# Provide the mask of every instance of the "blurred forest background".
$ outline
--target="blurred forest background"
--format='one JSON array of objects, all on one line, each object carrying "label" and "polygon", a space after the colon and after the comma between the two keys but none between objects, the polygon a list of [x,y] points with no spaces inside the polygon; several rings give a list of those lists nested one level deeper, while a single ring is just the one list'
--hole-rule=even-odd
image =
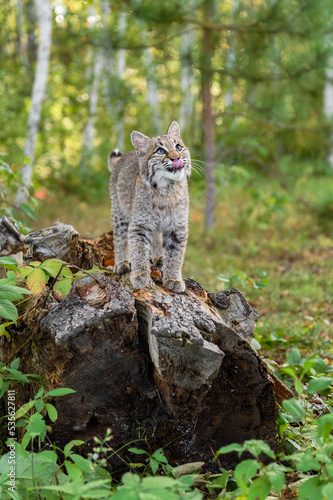
[{"label": "blurred forest background", "polygon": [[34,229],[50,225],[57,219],[74,225],[84,236],[95,237],[111,229],[107,161],[108,153],[115,148],[125,151],[131,149],[130,131],[136,129],[148,135],[164,133],[173,118],[179,121],[183,139],[192,153],[194,171],[190,181],[191,196],[190,235],[184,271],[212,289],[233,285],[248,286],[250,297],[265,303],[264,309],[277,307],[274,301],[289,297],[289,303],[280,305],[284,311],[309,305],[307,316],[314,318],[319,310],[325,310],[326,320],[332,313],[328,303],[332,292],[333,166],[333,3],[329,0],[171,0],[163,3],[152,0],[34,0],[8,0],[1,3],[0,154],[2,213],[12,218],[22,228],[28,225]]}]

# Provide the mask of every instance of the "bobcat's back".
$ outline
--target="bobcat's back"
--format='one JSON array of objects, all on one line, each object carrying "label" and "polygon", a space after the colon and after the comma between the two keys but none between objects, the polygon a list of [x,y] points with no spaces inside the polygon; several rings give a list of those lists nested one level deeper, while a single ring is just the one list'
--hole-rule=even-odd
[{"label": "bobcat's back", "polygon": [[115,163],[111,159],[111,172],[109,188],[111,199],[115,197],[124,210],[127,216],[130,216],[131,209],[135,191],[135,184],[140,172],[138,158],[135,151],[131,151],[121,156]]}]

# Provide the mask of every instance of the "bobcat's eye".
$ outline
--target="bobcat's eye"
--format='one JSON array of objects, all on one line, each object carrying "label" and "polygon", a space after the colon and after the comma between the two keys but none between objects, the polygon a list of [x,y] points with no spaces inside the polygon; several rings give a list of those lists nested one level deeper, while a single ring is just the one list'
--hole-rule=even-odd
[{"label": "bobcat's eye", "polygon": [[177,151],[181,151],[183,149],[178,143],[175,147]]},{"label": "bobcat's eye", "polygon": [[156,150],[156,153],[162,155],[166,154],[166,150],[164,148],[160,147]]}]

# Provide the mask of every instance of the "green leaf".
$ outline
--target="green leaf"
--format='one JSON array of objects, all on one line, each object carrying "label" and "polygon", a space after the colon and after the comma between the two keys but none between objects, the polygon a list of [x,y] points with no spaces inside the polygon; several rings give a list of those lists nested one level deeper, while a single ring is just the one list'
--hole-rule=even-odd
[{"label": "green leaf", "polygon": [[15,414],[15,418],[19,418],[26,414],[34,405],[35,407],[35,401],[33,398],[33,400],[26,403],[19,408]]},{"label": "green leaf", "polygon": [[272,458],[275,458],[275,455],[273,451],[269,446],[267,443],[262,440],[257,440],[253,439],[255,440],[249,440],[244,442],[243,447],[244,445],[244,449],[248,450],[250,453],[256,457],[259,457],[260,454],[263,453]]},{"label": "green leaf", "polygon": [[318,459],[315,458],[310,456],[305,456],[298,460],[297,463],[297,469],[298,469],[303,472],[307,472],[312,470],[317,471],[321,470],[321,465]]},{"label": "green leaf", "polygon": [[8,256],[3,256],[5,257],[0,257],[0,265],[6,268],[7,269],[18,270],[18,265],[17,261],[13,258]]},{"label": "green leaf", "polygon": [[73,440],[66,444],[64,448],[64,453],[66,457],[70,455],[71,451],[71,449],[75,446],[79,446],[83,444],[85,444],[85,442],[81,440]]},{"label": "green leaf", "polygon": [[68,388],[56,388],[58,389],[54,389],[46,393],[43,397],[44,398],[48,397],[49,396],[55,397],[56,396],[63,396],[77,392],[75,390]]},{"label": "green leaf", "polygon": [[134,488],[140,483],[140,479],[138,476],[131,473],[125,473],[122,477],[122,484],[130,488]]},{"label": "green leaf", "polygon": [[331,482],[332,483],[326,484],[322,487],[322,492],[325,498],[325,499],[329,500],[333,498],[333,483]]},{"label": "green leaf", "polygon": [[211,481],[209,483],[208,488],[220,489],[224,489],[227,486],[230,475],[230,471],[226,471],[221,474],[220,474],[212,479],[211,480],[212,476],[210,477]]},{"label": "green leaf", "polygon": [[44,291],[46,284],[47,280],[45,272],[41,269],[40,268],[36,268],[27,276],[27,280],[26,281],[28,289],[35,295],[39,295],[40,294]]},{"label": "green leaf", "polygon": [[298,491],[298,498],[301,500],[317,500],[322,499],[323,495],[322,494],[322,486],[320,482],[320,480],[318,476],[314,476],[306,480],[300,487]]},{"label": "green leaf", "polygon": [[253,350],[257,352],[261,347],[261,345],[259,341],[257,339],[253,338],[252,337],[251,343],[252,344],[250,344]]},{"label": "green leaf", "polygon": [[22,299],[24,294],[28,294],[32,293],[28,290],[16,286],[6,285],[0,284],[0,298],[5,299],[12,301],[14,301]]},{"label": "green leaf", "polygon": [[308,392],[317,392],[325,389],[329,387],[333,384],[333,377],[321,376],[316,378],[311,378],[311,379],[308,385]]},{"label": "green leaf", "polygon": [[271,486],[270,482],[268,478],[264,476],[262,476],[255,479],[254,480],[250,486],[248,490],[248,494],[247,499],[250,500],[265,500],[269,494],[271,487]]},{"label": "green leaf", "polygon": [[284,487],[285,485],[285,477],[284,470],[288,471],[288,470],[292,471],[292,469],[290,468],[284,467],[279,464],[275,463],[273,463],[268,466],[266,473],[269,480],[271,484],[272,490],[277,494],[279,494]]},{"label": "green leaf", "polygon": [[69,477],[73,480],[80,479],[83,475],[83,474],[79,467],[68,460],[65,460],[64,463],[65,467]]},{"label": "green leaf", "polygon": [[52,450],[43,450],[38,453],[38,461],[46,463],[56,463],[58,458],[56,452]]},{"label": "green leaf", "polygon": [[168,464],[168,461],[164,454],[163,450],[160,448],[153,453],[152,457],[156,459],[159,462],[164,464]]},{"label": "green leaf", "polygon": [[41,414],[39,413],[34,413],[30,418],[29,423],[27,426],[27,434],[31,437],[29,438],[39,437],[43,440],[45,438],[46,432],[46,425]]},{"label": "green leaf", "polygon": [[19,368],[20,362],[20,358],[17,358],[13,360],[10,365],[10,368],[17,370]]},{"label": "green leaf", "polygon": [[283,408],[293,416],[295,422],[302,421],[305,417],[305,410],[302,406],[299,401],[294,398],[288,400],[284,400],[282,403]]},{"label": "green leaf", "polygon": [[149,454],[144,450],[133,447],[132,447],[128,449],[128,451],[137,455],[144,454]]},{"label": "green leaf", "polygon": [[41,264],[40,268],[45,269],[52,277],[56,277],[64,263],[63,261],[56,259],[48,259]]},{"label": "green leaf", "polygon": [[241,445],[237,443],[233,443],[231,444],[230,444],[220,448],[217,452],[214,458],[214,460],[221,454],[225,454],[233,452],[239,452],[239,457],[244,450],[244,447]]},{"label": "green leaf", "polygon": [[323,415],[317,419],[318,426],[317,427],[317,434],[319,438],[323,438],[325,440],[329,437],[333,428],[333,413],[330,413]]},{"label": "green leaf", "polygon": [[48,415],[50,419],[50,420],[54,422],[57,418],[57,411],[55,407],[51,404],[49,403],[45,403],[45,407],[47,411]]},{"label": "green leaf", "polygon": [[0,299],[0,317],[11,320],[16,323],[16,321],[18,317],[18,312],[16,307],[9,300],[5,299]]},{"label": "green leaf", "polygon": [[206,463],[202,462],[191,462],[193,463],[189,463],[178,466],[171,469],[171,474],[176,478],[177,478],[183,475],[192,474],[195,472],[199,472],[204,465]]},{"label": "green leaf", "polygon": [[84,472],[88,473],[92,472],[91,465],[89,461],[83,457],[77,454],[72,453],[70,456],[70,457],[79,468]]},{"label": "green leaf", "polygon": [[149,464],[153,474],[155,474],[157,471],[159,466],[159,462],[155,459],[151,457],[149,460]]},{"label": "green leaf", "polygon": [[256,474],[259,466],[258,462],[255,460],[249,459],[243,461],[237,465],[234,472],[234,476],[236,480],[238,485],[244,493],[247,493],[249,480]]},{"label": "green leaf", "polygon": [[59,279],[56,283],[54,287],[54,290],[61,293],[64,296],[68,294],[70,292],[72,283],[72,279],[71,277],[69,278],[66,277],[66,278]]},{"label": "green leaf", "polygon": [[44,401],[41,399],[37,399],[35,402],[35,407],[37,411],[38,412],[40,413],[44,408]]}]

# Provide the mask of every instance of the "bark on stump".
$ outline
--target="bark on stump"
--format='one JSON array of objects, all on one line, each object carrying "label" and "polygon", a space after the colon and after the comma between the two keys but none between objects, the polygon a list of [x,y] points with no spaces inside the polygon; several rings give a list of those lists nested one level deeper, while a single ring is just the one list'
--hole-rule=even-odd
[{"label": "bark on stump", "polygon": [[[155,285],[148,290],[132,290],[127,276],[120,278],[110,273],[84,277],[76,282],[67,296],[59,302],[51,296],[38,330],[32,335],[37,315],[32,316],[13,333],[10,340],[1,338],[0,355],[5,360],[19,356],[25,372],[42,374],[47,388],[69,387],[77,393],[56,399],[54,403],[58,411],[58,419],[53,426],[52,441],[62,446],[72,439],[88,440],[97,434],[103,436],[107,427],[112,429],[113,438],[111,445],[114,450],[136,439],[143,439],[135,445],[152,449],[163,448],[170,463],[175,464],[201,460],[210,464],[214,454],[221,446],[250,439],[263,439],[274,448],[276,441],[275,420],[278,414],[277,400],[291,396],[290,391],[270,373],[265,364],[252,349],[249,343],[253,335],[258,315],[236,288],[215,294],[208,292],[194,280],[187,279],[185,294],[174,294],[162,287],[161,272],[153,268],[152,275]],[[87,269],[91,257],[91,264],[112,262],[113,254],[111,234],[107,234],[95,243],[81,241],[75,231],[71,229],[62,258],[84,262]],[[52,257],[59,257],[55,248],[62,247],[61,241],[65,227],[55,226],[41,232],[48,237],[52,235]],[[45,248],[40,232],[25,237],[32,258],[43,258],[36,240]],[[220,461],[225,467],[234,465],[235,456],[220,456]],[[118,458],[111,459],[111,466],[118,468]]]}]

